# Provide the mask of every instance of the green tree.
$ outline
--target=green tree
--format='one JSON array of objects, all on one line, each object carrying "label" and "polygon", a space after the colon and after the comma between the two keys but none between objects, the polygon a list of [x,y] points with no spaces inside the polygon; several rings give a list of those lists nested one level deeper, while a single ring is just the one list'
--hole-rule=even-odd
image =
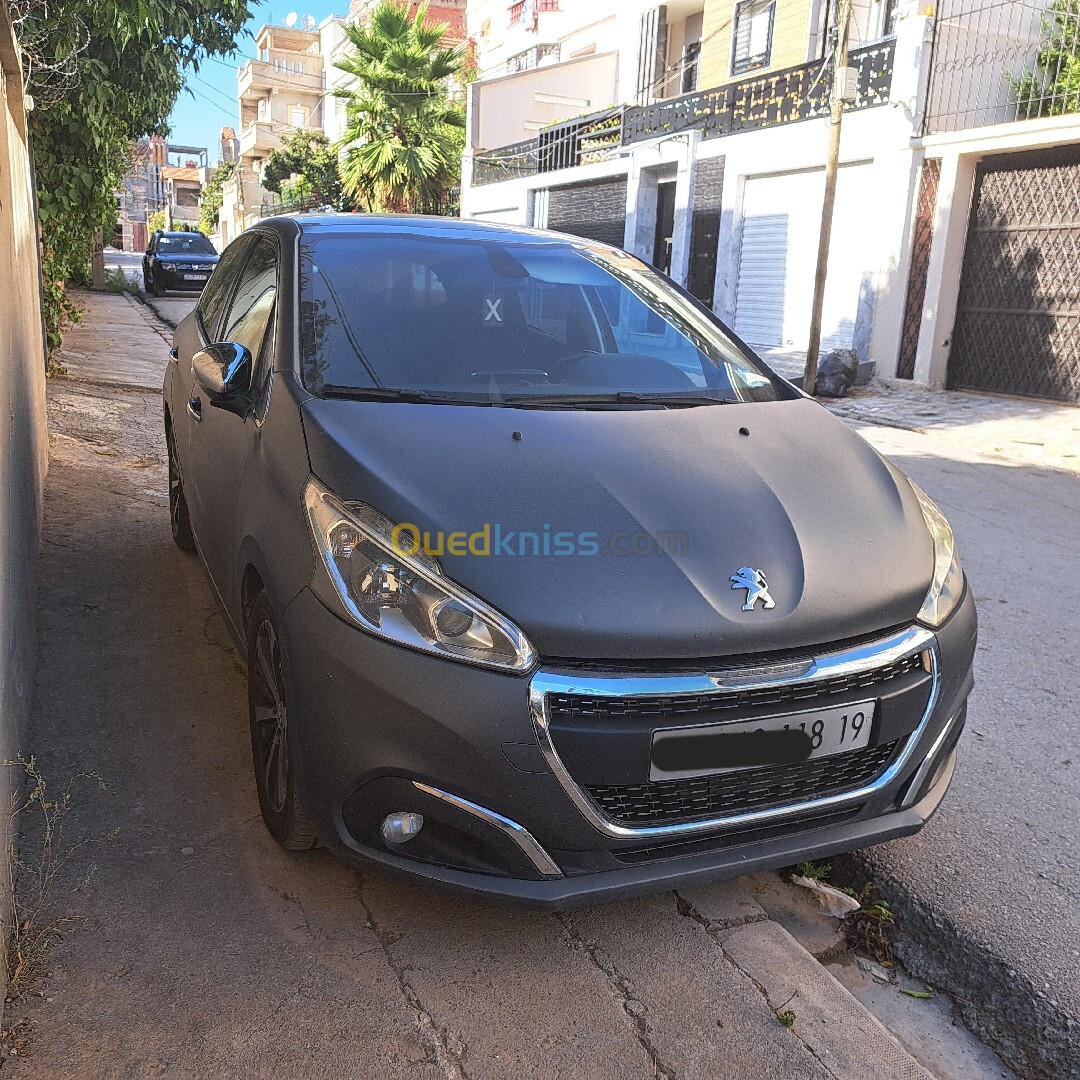
[{"label": "green tree", "polygon": [[1018,120],[1080,112],[1080,0],[1054,0],[1043,21],[1042,45],[1032,68],[1013,83],[1014,96],[1018,105]]},{"label": "green tree", "polygon": [[454,189],[459,185],[465,121],[463,106],[451,97],[449,86],[452,80],[460,80],[463,50],[442,47],[446,24],[428,23],[426,2],[410,17],[408,6],[389,0],[381,0],[366,24],[346,27],[349,49],[337,68],[355,78],[357,87],[336,92],[347,101],[347,127],[341,145],[345,152],[343,175],[346,192],[373,210],[397,212],[444,212]]},{"label": "green tree", "polygon": [[16,29],[36,106],[30,117],[42,227],[47,329],[51,346],[58,345],[64,320],[77,314],[65,293],[66,282],[87,279],[96,229],[109,230],[116,220],[115,192],[129,163],[132,141],[146,134],[166,134],[166,121],[189,73],[197,73],[201,56],[234,52],[237,36],[250,16],[247,0],[15,0]]},{"label": "green tree", "polygon": [[267,190],[283,196],[288,201],[307,206],[328,206],[338,210],[345,207],[345,195],[339,164],[339,158],[330,142],[322,132],[298,130],[282,143],[281,148],[271,152],[264,167],[262,183]]},{"label": "green tree", "polygon": [[214,170],[203,187],[200,202],[200,221],[203,233],[209,235],[217,231],[219,213],[223,204],[223,186],[235,172],[238,166],[236,162],[222,162]]}]

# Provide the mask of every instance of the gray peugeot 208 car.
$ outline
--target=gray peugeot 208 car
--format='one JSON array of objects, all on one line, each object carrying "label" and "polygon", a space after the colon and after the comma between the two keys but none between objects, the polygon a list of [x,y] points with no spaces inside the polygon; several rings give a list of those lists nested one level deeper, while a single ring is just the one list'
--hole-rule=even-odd
[{"label": "gray peugeot 208 car", "polygon": [[163,386],[173,537],[183,550],[198,550],[227,624],[247,658],[252,751],[259,802],[270,833],[292,850],[323,843],[338,854],[446,886],[543,905],[561,905],[706,881],[873,844],[917,831],[940,804],[952,776],[971,683],[977,619],[949,526],[933,502],[848,427],[771,371],[698,301],[628,253],[570,236],[442,218],[314,216],[266,220],[227,248],[195,311],[179,326]]}]

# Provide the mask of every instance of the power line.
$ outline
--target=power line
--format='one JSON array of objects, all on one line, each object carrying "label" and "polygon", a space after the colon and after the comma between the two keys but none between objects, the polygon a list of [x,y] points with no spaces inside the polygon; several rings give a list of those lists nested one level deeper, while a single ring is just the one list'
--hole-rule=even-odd
[{"label": "power line", "polygon": [[200,76],[191,76],[204,85],[206,89],[211,91],[224,100],[232,107],[238,111],[239,103],[237,99],[233,98],[205,79]]}]

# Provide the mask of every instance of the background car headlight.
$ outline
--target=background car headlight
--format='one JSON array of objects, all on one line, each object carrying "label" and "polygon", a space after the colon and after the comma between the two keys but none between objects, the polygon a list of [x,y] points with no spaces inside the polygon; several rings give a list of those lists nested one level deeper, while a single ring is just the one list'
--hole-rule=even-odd
[{"label": "background car headlight", "polygon": [[373,508],[362,504],[344,504],[312,477],[304,489],[305,504],[315,541],[330,580],[316,577],[316,592],[361,628],[380,637],[447,658],[514,672],[527,672],[535,663],[535,652],[521,631],[501,614],[443,575],[438,562],[424,553],[407,554],[392,542],[394,524]]},{"label": "background car headlight", "polygon": [[936,628],[944,623],[960,601],[963,591],[964,575],[956,553],[954,534],[943,514],[933,501],[913,482],[909,480],[920,505],[925,522],[934,542],[934,568],[931,586],[918,616],[919,621]]}]

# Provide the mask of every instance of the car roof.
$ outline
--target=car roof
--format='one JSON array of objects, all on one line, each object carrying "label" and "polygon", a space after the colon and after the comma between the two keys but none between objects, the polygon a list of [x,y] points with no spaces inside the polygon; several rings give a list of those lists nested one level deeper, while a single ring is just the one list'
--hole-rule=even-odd
[{"label": "car roof", "polygon": [[449,217],[399,214],[323,213],[263,219],[259,226],[271,229],[285,236],[292,237],[298,233],[314,236],[321,232],[338,236],[351,233],[398,233],[404,236],[419,234],[438,237],[525,243],[564,242],[594,243],[560,233],[521,226]]}]

